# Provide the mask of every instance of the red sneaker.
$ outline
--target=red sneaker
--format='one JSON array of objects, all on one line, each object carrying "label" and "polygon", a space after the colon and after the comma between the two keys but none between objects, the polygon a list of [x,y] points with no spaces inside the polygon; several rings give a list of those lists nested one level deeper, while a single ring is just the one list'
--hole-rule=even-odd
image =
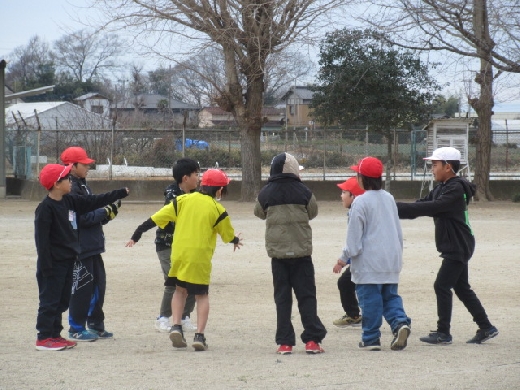
[{"label": "red sneaker", "polygon": [[41,340],[37,340],[36,343],[36,349],[42,351],[48,350],[49,351],[58,351],[63,350],[67,348],[67,345],[62,342],[56,340],[58,339],[50,338],[46,338],[48,339]]},{"label": "red sneaker", "polygon": [[306,343],[305,349],[308,354],[316,354],[323,353],[325,352],[323,348],[320,345],[320,344],[313,341],[310,341]]},{"label": "red sneaker", "polygon": [[69,348],[69,349],[74,347],[77,346],[77,342],[71,341],[66,339],[62,337],[58,337],[60,338],[55,338],[56,341],[62,343],[66,344],[67,348]]},{"label": "red sneaker", "polygon": [[277,351],[277,354],[285,355],[288,354],[292,354],[292,346],[286,345],[280,345]]}]

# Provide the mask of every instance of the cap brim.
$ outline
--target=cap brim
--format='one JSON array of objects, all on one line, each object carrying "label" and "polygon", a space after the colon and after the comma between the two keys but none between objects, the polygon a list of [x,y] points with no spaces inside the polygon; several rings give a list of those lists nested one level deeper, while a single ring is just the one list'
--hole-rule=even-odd
[{"label": "cap brim", "polygon": [[91,164],[95,162],[95,160],[89,158],[85,158],[87,159],[84,159],[80,161],[78,161],[79,163],[84,164]]},{"label": "cap brim", "polygon": [[359,165],[352,165],[354,166],[350,166],[350,169],[354,170],[355,172],[359,173]]}]

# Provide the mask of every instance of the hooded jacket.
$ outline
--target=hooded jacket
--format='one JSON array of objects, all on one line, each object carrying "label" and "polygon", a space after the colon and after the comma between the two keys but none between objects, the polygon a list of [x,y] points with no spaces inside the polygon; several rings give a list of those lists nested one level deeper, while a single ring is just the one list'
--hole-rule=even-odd
[{"label": "hooded jacket", "polygon": [[459,261],[467,263],[472,256],[475,248],[475,241],[468,217],[468,205],[476,190],[476,186],[462,177],[455,176],[443,183],[439,183],[427,196],[412,203],[397,203],[399,217],[403,219],[411,219],[421,216],[428,216],[433,217],[435,228],[435,240],[437,249],[442,258]]},{"label": "hooded jacket", "polygon": [[[102,224],[107,222],[107,211],[103,208],[99,208],[84,214],[79,217],[79,240],[81,251],[78,257],[82,260],[91,256],[97,255],[105,252],[105,239]],[[92,195],[92,191],[88,186],[85,179],[72,176],[72,183],[71,194],[76,195]]]},{"label": "hooded jacket", "polygon": [[267,185],[262,188],[258,196],[254,211],[255,216],[266,221],[265,240],[265,246],[269,257],[279,259],[298,258],[312,255],[312,231],[309,221],[317,216],[318,212],[317,202],[310,189],[303,184],[298,175],[299,165],[295,158],[287,153],[282,153],[273,159],[270,176]]}]

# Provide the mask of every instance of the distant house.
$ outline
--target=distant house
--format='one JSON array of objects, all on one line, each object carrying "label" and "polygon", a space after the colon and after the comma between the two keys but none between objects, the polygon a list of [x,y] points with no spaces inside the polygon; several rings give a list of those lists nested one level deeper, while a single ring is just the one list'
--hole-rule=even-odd
[{"label": "distant house", "polygon": [[20,103],[12,105],[6,108],[6,128],[11,129],[26,128],[33,129],[37,129],[39,120],[39,125],[42,130],[53,130],[51,129],[64,130],[99,129],[110,129],[110,121],[106,118],[99,114],[91,112],[74,104],[67,102],[36,102],[34,103]]},{"label": "distant house", "polygon": [[314,124],[314,119],[310,114],[310,109],[309,107],[312,102],[314,92],[307,87],[303,86],[294,86],[282,96],[282,100],[286,103],[286,123],[288,127],[294,126],[295,127],[306,127]]},{"label": "distant house", "polygon": [[218,126],[233,127],[237,125],[237,124],[232,113],[224,111],[219,107],[204,107],[199,113],[199,128],[218,127]]},{"label": "distant house", "polygon": [[[236,121],[231,112],[227,112],[218,107],[204,107],[199,114],[199,128],[220,127],[234,127],[237,125]],[[279,130],[285,121],[285,108],[265,107],[262,110],[263,123],[262,130]]]},{"label": "distant house", "polygon": [[178,125],[183,123],[185,112],[187,115],[187,122],[190,123],[196,122],[198,118],[199,107],[165,96],[156,94],[143,94],[132,97],[130,97],[117,101],[111,105],[111,112],[117,111],[118,121],[132,120],[138,116],[143,120],[150,122],[162,122],[166,121]]},{"label": "distant house", "polygon": [[110,103],[108,98],[96,92],[91,92],[78,97],[74,100],[75,103],[88,111],[99,114],[103,116],[108,117],[110,112]]}]

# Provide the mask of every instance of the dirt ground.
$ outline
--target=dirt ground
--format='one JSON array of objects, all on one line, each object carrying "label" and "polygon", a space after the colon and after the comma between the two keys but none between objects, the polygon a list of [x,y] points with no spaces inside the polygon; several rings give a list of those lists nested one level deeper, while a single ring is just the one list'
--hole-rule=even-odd
[{"label": "dirt ground", "polygon": [[[400,290],[407,313],[412,319],[412,331],[407,348],[401,352],[391,351],[389,347],[392,337],[387,323],[382,326],[383,351],[378,352],[359,351],[360,329],[337,329],[331,322],[342,314],[336,283],[338,276],[331,271],[343,244],[347,218],[339,202],[319,202],[319,215],[312,223],[319,315],[329,331],[323,343],[326,353],[319,355],[306,355],[299,337],[293,355],[281,356],[275,353],[275,307],[273,302],[270,263],[264,248],[264,223],[253,216],[253,203],[224,202],[237,232],[242,232],[245,246],[234,254],[231,246],[219,242],[215,253],[210,295],[211,309],[206,334],[210,350],[196,353],[190,348],[184,351],[173,351],[167,334],[159,333],[153,328],[162,293],[162,276],[153,241],[155,232],[148,232],[134,248],[124,247],[136,226],[161,207],[160,203],[139,203],[130,196],[121,209],[119,216],[105,228],[107,250],[104,257],[108,278],[108,288],[105,305],[106,327],[116,335],[114,339],[81,344],[70,350],[59,352],[40,352],[35,350],[35,322],[38,300],[33,232],[35,202],[19,200],[0,200],[0,280],[1,301],[0,322],[0,389],[346,389],[520,389],[520,263],[519,258],[520,204],[505,202],[474,204],[470,205],[470,218],[477,240],[476,253],[470,263],[470,281],[501,335],[480,346],[465,343],[476,332],[476,326],[462,304],[455,298],[452,324],[453,344],[449,346],[428,346],[417,339],[436,326],[435,298],[432,285],[440,263],[433,241],[433,222],[429,217],[402,222],[405,244]],[[298,335],[303,331],[296,305],[293,309],[293,323]]]}]

